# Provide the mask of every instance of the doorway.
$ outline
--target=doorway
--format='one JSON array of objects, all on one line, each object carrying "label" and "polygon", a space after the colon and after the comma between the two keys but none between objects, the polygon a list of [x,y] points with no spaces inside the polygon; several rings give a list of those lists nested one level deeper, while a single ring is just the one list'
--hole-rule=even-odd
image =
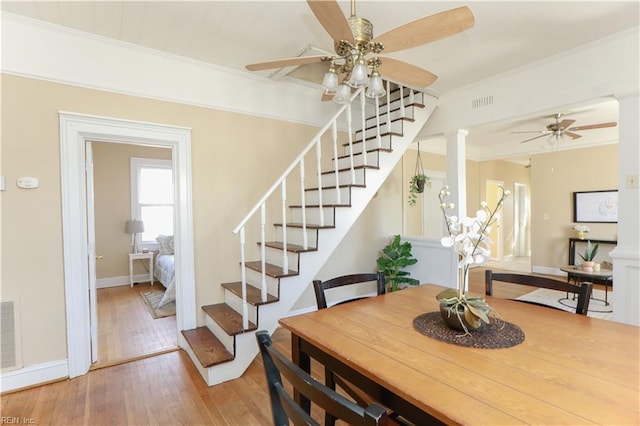
[{"label": "doorway", "polygon": [[88,259],[95,258],[95,247],[88,247],[88,219],[87,210],[79,207],[87,205],[87,191],[85,179],[85,154],[87,141],[109,142],[168,147],[172,149],[172,162],[175,172],[174,192],[176,220],[175,238],[176,286],[176,322],[179,346],[185,347],[180,331],[196,328],[195,285],[191,183],[191,130],[186,128],[64,112],[59,112],[60,136],[63,242],[68,358],[68,374],[70,378],[86,374],[91,366],[91,341],[97,337],[92,335],[90,318],[91,313]]},{"label": "doorway", "polygon": [[[491,251],[491,260],[496,260],[501,261],[503,254],[503,243],[502,220],[502,216],[499,216],[495,223],[491,228],[489,235],[490,240],[494,242]],[[496,206],[502,193],[499,187],[503,185],[503,181],[491,180],[487,180],[485,188],[485,199],[489,206]]]},{"label": "doorway", "polygon": [[[151,272],[158,276],[158,262],[163,262],[166,257],[159,257],[154,241],[158,234],[173,235],[173,208],[170,214],[142,215],[138,208],[138,200],[155,201],[154,196],[171,201],[173,197],[173,169],[171,160],[172,150],[167,148],[108,142],[87,142],[87,162],[92,167],[87,167],[87,207],[89,243],[93,233],[96,255],[95,270],[90,270],[90,285],[96,296],[89,301],[97,307],[96,317],[92,319],[92,336],[98,336],[92,343],[92,369],[97,369],[177,349],[177,332],[174,302],[168,303],[166,308],[159,310],[150,305],[151,300],[161,300],[168,285],[156,279],[153,286],[149,277]],[[133,234],[126,233],[126,223],[132,218],[143,220],[145,231],[138,244],[138,251],[145,249],[153,253],[147,258],[130,260],[129,255],[134,251]],[[155,175],[145,181],[144,192],[138,197],[138,170],[133,164],[161,168],[164,172],[162,178]],[[128,272],[129,263],[133,268],[134,285],[130,284]]]}]

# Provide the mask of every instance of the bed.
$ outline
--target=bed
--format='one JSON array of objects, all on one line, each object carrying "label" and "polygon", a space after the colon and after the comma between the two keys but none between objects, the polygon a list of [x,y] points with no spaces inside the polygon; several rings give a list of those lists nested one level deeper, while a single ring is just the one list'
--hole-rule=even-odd
[{"label": "bed", "polygon": [[170,236],[161,235],[156,238],[156,242],[158,243],[158,253],[155,258],[154,267],[154,276],[166,289],[158,307],[161,307],[175,301],[175,274],[174,251],[174,240],[172,235]]}]

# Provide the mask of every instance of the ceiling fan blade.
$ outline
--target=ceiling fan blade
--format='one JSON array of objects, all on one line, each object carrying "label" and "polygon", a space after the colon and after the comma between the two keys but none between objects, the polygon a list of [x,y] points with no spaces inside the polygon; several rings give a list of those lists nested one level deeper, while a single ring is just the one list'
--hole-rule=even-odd
[{"label": "ceiling fan blade", "polygon": [[437,80],[438,77],[428,71],[414,65],[395,59],[387,57],[380,58],[382,63],[379,67],[379,70],[383,77],[401,83],[410,87],[423,88],[430,85]]},{"label": "ceiling fan blade", "polygon": [[568,129],[569,126],[575,122],[575,120],[573,120],[565,119],[558,123],[558,127],[561,128]]},{"label": "ceiling fan blade", "polygon": [[301,65],[320,62],[329,58],[324,55],[317,55],[315,56],[306,56],[291,58],[277,60],[259,63],[247,65],[246,69],[250,71],[255,71],[293,66]]},{"label": "ceiling fan blade", "polygon": [[568,136],[572,138],[572,139],[576,139],[582,137],[579,134],[568,131],[564,131],[563,134]]},{"label": "ceiling fan blade", "polygon": [[544,130],[545,131],[537,130],[535,131],[514,131],[510,132],[511,134],[528,133],[549,133],[548,131]]},{"label": "ceiling fan blade", "polygon": [[615,127],[617,124],[617,122],[606,122],[608,123],[604,123],[589,125],[573,127],[566,130],[573,131],[578,131],[594,129],[602,128]]},{"label": "ceiling fan blade", "polygon": [[306,0],[309,6],[317,19],[334,41],[346,40],[355,45],[355,43],[351,28],[340,7],[335,0]]},{"label": "ceiling fan blade", "polygon": [[474,17],[471,11],[467,6],[461,7],[442,12],[413,21],[391,30],[375,38],[374,41],[381,43],[384,47],[384,53],[388,53],[418,46],[450,36],[470,28],[474,26]]},{"label": "ceiling fan blade", "polygon": [[550,133],[545,133],[534,137],[532,138],[521,141],[520,143],[523,143],[531,141],[548,135],[551,133],[549,132]]}]

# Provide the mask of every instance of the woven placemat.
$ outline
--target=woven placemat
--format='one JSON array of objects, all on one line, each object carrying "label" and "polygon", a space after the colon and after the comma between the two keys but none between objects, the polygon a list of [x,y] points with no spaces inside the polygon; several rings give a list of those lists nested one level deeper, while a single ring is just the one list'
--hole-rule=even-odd
[{"label": "woven placemat", "polygon": [[521,343],[525,340],[524,332],[516,325],[499,319],[493,318],[490,319],[490,324],[484,324],[479,330],[471,331],[469,336],[463,332],[451,329],[445,324],[441,316],[440,312],[429,312],[417,316],[413,321],[414,328],[426,336],[445,342],[462,346],[483,349],[490,349],[507,348],[515,346]]}]

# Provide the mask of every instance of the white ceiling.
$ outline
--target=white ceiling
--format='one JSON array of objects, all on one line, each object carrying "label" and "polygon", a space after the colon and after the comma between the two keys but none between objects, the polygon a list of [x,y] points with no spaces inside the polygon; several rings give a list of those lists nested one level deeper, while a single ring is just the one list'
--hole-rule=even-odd
[{"label": "white ceiling", "polygon": [[[3,1],[1,5],[2,10],[122,41],[246,72],[244,66],[251,63],[297,56],[311,47],[332,52],[332,41],[315,18],[305,1],[94,1]],[[356,14],[373,22],[375,35],[422,17],[464,5],[469,6],[475,17],[475,26],[467,31],[433,43],[388,55],[422,67],[440,77],[427,91],[437,96],[480,80],[500,74],[638,25],[640,20],[640,1],[467,1],[361,1],[356,2]],[[554,120],[548,116],[561,111],[541,111],[537,117],[525,117],[517,122],[494,123],[471,129],[467,142],[473,145],[504,143],[517,143],[528,135],[513,135],[511,131],[542,130]],[[617,120],[617,105],[610,103],[598,105],[587,105],[572,109],[573,114],[565,118],[575,119],[578,126]],[[588,130],[582,134],[591,138],[617,139],[617,128],[602,130]],[[346,16],[350,13],[350,2],[339,1]],[[546,143],[544,137],[530,144]],[[267,78],[273,71],[263,71]]]}]

